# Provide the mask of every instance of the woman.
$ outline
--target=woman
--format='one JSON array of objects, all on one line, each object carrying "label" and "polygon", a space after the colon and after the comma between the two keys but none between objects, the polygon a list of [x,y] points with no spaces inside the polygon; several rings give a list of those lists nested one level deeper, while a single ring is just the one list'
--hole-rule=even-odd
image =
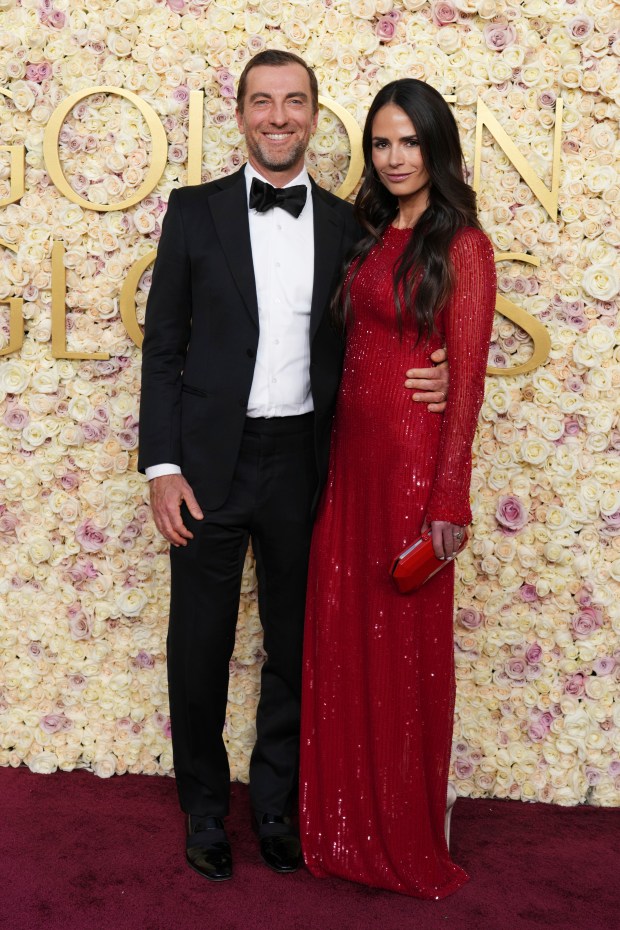
[{"label": "woman", "polygon": [[[492,249],[477,220],[474,193],[463,180],[463,160],[455,120],[439,92],[419,81],[405,78],[383,87],[371,106],[363,134],[366,173],[355,206],[366,235],[349,263],[334,301],[335,318],[346,334],[345,365],[334,422],[329,478],[318,513],[311,553],[306,620],[301,759],[301,816],[303,849],[308,867],[315,876],[333,875],[424,898],[441,898],[461,888],[468,875],[450,860],[444,829],[455,690],[452,629],[454,566],[449,564],[414,594],[402,595],[392,585],[388,569],[395,556],[430,525],[436,556],[451,560],[471,519],[469,500],[471,448],[484,389],[484,379],[495,301],[495,278]],[[411,403],[397,376],[404,368],[428,366],[430,353],[446,342],[450,367],[450,393],[443,417]]]}]

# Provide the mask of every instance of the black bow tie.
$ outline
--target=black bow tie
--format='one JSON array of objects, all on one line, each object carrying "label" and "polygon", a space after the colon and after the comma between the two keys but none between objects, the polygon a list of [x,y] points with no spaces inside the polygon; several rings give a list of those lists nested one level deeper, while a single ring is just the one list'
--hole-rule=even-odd
[{"label": "black bow tie", "polygon": [[307,197],[307,186],[301,185],[284,188],[275,188],[270,184],[253,177],[250,193],[249,207],[261,213],[265,212],[277,206],[289,212],[293,217],[298,218],[302,211]]}]

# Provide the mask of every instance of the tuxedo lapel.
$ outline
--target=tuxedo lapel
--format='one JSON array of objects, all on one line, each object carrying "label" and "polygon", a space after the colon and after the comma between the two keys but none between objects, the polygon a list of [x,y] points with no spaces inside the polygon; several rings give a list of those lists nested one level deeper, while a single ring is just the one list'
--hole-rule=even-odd
[{"label": "tuxedo lapel", "polygon": [[222,189],[210,197],[208,202],[218,237],[231,272],[244,302],[257,327],[259,323],[256,287],[251,248],[247,196],[244,170],[242,169],[234,175],[221,181]]},{"label": "tuxedo lapel", "polygon": [[314,236],[314,276],[311,308],[310,337],[311,342],[324,315],[330,297],[330,293],[341,259],[341,246],[343,221],[337,211],[322,197],[320,188],[312,181]]}]

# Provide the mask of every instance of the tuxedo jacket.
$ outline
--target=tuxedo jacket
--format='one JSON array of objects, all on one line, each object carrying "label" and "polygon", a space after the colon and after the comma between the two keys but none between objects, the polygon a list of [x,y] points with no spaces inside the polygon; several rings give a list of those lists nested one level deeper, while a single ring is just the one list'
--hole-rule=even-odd
[{"label": "tuxedo jacket", "polygon": [[[162,463],[176,463],[196,492],[201,506],[209,510],[218,509],[228,497],[245,422],[259,338],[259,319],[250,236],[246,183],[243,168],[234,174],[205,184],[172,190],[163,225],[146,312],[142,365],[139,469]],[[343,341],[330,322],[328,306],[345,257],[360,235],[351,206],[312,182],[314,237],[314,274],[310,321],[310,380],[315,412],[316,487],[320,487],[327,474],[331,423],[342,363]]]}]

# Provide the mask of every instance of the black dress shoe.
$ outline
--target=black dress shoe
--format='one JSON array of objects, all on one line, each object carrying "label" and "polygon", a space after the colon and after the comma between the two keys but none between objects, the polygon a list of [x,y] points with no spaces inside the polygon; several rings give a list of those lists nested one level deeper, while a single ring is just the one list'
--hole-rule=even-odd
[{"label": "black dress shoe", "polygon": [[301,846],[299,838],[293,831],[289,818],[277,815],[263,814],[255,825],[258,834],[261,858],[269,868],[279,873],[288,873],[295,872],[301,864]]},{"label": "black dress shoe", "polygon": [[202,817],[194,815],[188,815],[188,830],[186,840],[186,858],[191,868],[211,881],[224,881],[232,877],[232,860],[231,849],[221,819],[217,817]]}]

